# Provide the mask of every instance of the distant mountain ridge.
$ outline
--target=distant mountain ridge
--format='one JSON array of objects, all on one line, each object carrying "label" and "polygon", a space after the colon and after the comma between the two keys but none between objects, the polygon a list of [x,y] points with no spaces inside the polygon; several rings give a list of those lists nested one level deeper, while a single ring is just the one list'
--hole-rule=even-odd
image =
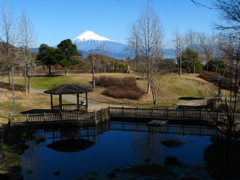
[{"label": "distant mountain ridge", "polygon": [[[82,54],[85,59],[90,53],[101,54],[118,59],[134,58],[133,56],[129,55],[129,52],[125,49],[129,49],[128,45],[123,44],[105,37],[99,35],[91,31],[85,31],[85,32],[76,37],[72,39],[72,44],[76,44],[78,51]],[[171,58],[175,59],[175,55],[174,49],[163,49],[164,55],[164,59]],[[39,49],[35,48],[31,48],[31,52],[37,53]]]},{"label": "distant mountain ridge", "polygon": [[[106,38],[95,33],[91,31],[85,31],[85,32],[76,37],[77,38],[72,39],[72,43],[77,45],[77,49],[82,53],[84,57],[84,54],[94,53],[101,54],[105,54],[109,56],[114,58],[118,58],[123,59],[128,57],[126,51],[125,52],[126,47],[128,46],[110,39]],[[86,51],[86,53],[81,52],[83,51]]]},{"label": "distant mountain ridge", "polygon": [[92,41],[90,40],[97,41],[115,41],[110,39],[109,39],[99,35],[91,31],[85,31],[85,32],[81,34],[72,40],[72,41],[78,43],[76,42],[87,41]]}]

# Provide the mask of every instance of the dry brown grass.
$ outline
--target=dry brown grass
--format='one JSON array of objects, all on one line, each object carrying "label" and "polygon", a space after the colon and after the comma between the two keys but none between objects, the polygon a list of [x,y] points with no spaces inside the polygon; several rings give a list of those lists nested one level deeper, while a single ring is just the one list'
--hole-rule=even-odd
[{"label": "dry brown grass", "polygon": [[[50,109],[50,99],[49,95],[45,94],[34,93],[34,92],[27,96],[25,96],[25,94],[23,92],[15,91],[16,107],[17,113],[23,112],[26,111],[33,109]],[[7,123],[8,121],[9,114],[13,114],[13,108],[12,91],[0,88],[0,107],[1,105],[0,114],[0,123]]]},{"label": "dry brown grass", "polygon": [[[161,86],[160,91],[158,95],[159,105],[162,106],[168,106],[177,102],[178,102],[180,97],[196,97],[207,96],[217,94],[217,87],[210,83],[198,77],[198,74],[190,74],[182,75],[181,77],[175,74],[162,75]],[[152,94],[145,94],[140,100],[120,99],[113,98],[103,95],[105,88],[101,87],[97,87],[93,93],[89,93],[89,98],[97,100],[101,102],[115,104],[131,105],[150,104],[152,103]],[[137,80],[138,86],[146,90],[147,90],[147,82],[142,79],[141,80]],[[122,74],[114,74],[115,77],[122,77]],[[131,74],[123,75],[127,76],[131,76]],[[141,77],[138,75],[133,75],[136,77]],[[101,74],[100,76],[105,74]]]},{"label": "dry brown grass", "polygon": [[[217,87],[206,81],[198,77],[198,74],[187,74],[180,77],[176,74],[170,74],[166,75],[163,75],[161,81],[161,86],[160,91],[158,97],[158,106],[152,106],[152,94],[145,94],[142,98],[138,100],[134,100],[121,98],[114,98],[107,96],[103,94],[105,88],[101,87],[97,87],[94,91],[88,94],[88,98],[101,102],[111,104],[115,104],[123,106],[129,105],[133,106],[144,107],[163,107],[169,106],[178,102],[180,97],[198,97],[202,96],[202,94],[206,95],[211,94],[217,94]],[[15,91],[17,110],[19,112],[26,111],[32,109],[50,109],[50,99],[49,95],[44,94],[32,93],[31,95],[25,96],[24,93]],[[1,89],[0,98],[0,122],[6,122],[9,114],[12,114],[12,92],[5,89]],[[138,77],[140,78],[137,82],[138,86],[146,90],[147,90],[147,82],[142,79],[140,75],[136,74],[130,74],[114,73],[108,74],[102,73],[104,74],[96,74],[97,77],[103,76],[122,77]],[[91,87],[90,83],[92,78],[91,74],[78,74],[80,75],[69,76],[72,78],[68,81],[71,83],[81,82],[79,83]]]}]

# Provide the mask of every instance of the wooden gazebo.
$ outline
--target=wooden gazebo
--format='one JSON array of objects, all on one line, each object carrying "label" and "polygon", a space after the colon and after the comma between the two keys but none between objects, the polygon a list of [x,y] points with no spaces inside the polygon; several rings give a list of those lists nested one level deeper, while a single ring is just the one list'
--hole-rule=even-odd
[{"label": "wooden gazebo", "polygon": [[[88,89],[88,88],[77,85],[76,85],[70,83],[63,85],[62,85],[49,90],[44,91],[44,93],[52,95],[50,96],[51,100],[51,110],[59,110],[60,112],[67,111],[81,111],[88,112],[88,98],[87,93],[93,91],[92,89]],[[78,104],[63,104],[62,101],[62,95],[67,95],[69,94],[73,95],[74,94],[76,95],[77,103]],[[53,104],[53,95],[59,95],[59,105],[55,106]],[[83,101],[82,100],[80,104],[79,98],[79,94],[83,94],[84,92],[86,95],[86,102]]]}]

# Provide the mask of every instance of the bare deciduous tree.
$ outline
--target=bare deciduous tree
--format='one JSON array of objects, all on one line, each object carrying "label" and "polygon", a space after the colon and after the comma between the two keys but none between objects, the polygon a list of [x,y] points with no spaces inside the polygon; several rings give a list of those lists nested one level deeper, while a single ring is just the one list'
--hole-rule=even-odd
[{"label": "bare deciduous tree", "polygon": [[221,19],[225,21],[226,24],[224,25],[217,25],[217,28],[221,30],[231,29],[236,30],[240,28],[239,24],[240,22],[240,1],[238,0],[215,0],[215,7],[219,10]]},{"label": "bare deciduous tree", "polygon": [[1,5],[1,19],[0,24],[2,37],[1,40],[1,45],[3,48],[1,53],[4,54],[2,58],[2,62],[1,62],[4,67],[8,67],[9,71],[9,82],[11,85],[11,74],[9,62],[13,63],[16,56],[16,52],[17,48],[14,47],[15,39],[15,26],[14,22],[15,22],[12,10],[10,5],[2,2]]},{"label": "bare deciduous tree", "polygon": [[107,69],[108,61],[107,54],[109,50],[106,48],[106,44],[104,43],[103,43],[99,45],[96,49],[100,51],[100,52],[103,56],[102,57],[102,64],[104,73],[107,73]]},{"label": "bare deciduous tree", "polygon": [[96,59],[95,54],[91,53],[90,54],[87,59],[90,60],[92,71],[92,84],[94,90],[95,88],[95,63]]},{"label": "bare deciduous tree", "polygon": [[208,64],[209,60],[213,59],[214,47],[216,43],[215,41],[216,37],[214,34],[210,35],[210,36],[205,33],[199,33],[198,36],[199,43],[198,43],[200,47],[200,52],[203,56],[203,60],[205,61],[204,64],[205,62],[207,69],[206,69],[208,72]]},{"label": "bare deciduous tree", "polygon": [[33,25],[27,14],[25,10],[23,10],[19,22],[19,45],[21,48],[22,52],[22,56],[23,60],[22,61],[24,68],[25,89],[25,95],[30,94],[31,92],[31,71],[34,65],[34,60],[30,51],[30,48],[32,48],[35,42],[35,37]]},{"label": "bare deciduous tree", "polygon": [[177,61],[178,59],[179,70],[179,74],[181,77],[182,73],[182,53],[184,49],[184,39],[182,35],[180,33],[178,29],[176,29],[174,33],[175,38],[174,38],[173,42],[174,41],[175,50]]},{"label": "bare deciduous tree", "polygon": [[154,75],[151,76],[151,81],[150,85],[151,83],[151,88],[153,99],[153,104],[156,105],[157,105],[158,101],[158,95],[160,88],[161,82],[161,78],[160,73],[154,72],[153,71]]},{"label": "bare deciduous tree", "polygon": [[[196,31],[190,30],[186,33],[185,37],[185,41],[186,45],[187,48],[194,52],[198,52],[197,53],[199,52],[198,41],[198,33]],[[195,74],[196,59],[195,61],[195,59],[191,59],[190,57],[189,61],[193,66],[193,73]]]},{"label": "bare deciduous tree", "polygon": [[148,86],[147,93],[151,93],[151,88],[152,76],[154,75],[153,71],[154,65],[154,61],[161,58],[163,54],[162,49],[163,29],[158,16],[154,9],[148,6],[141,14],[138,19],[132,26],[128,40],[128,45],[131,46],[134,53],[136,59],[140,61],[143,68],[144,74],[146,74],[146,78],[148,82]]}]

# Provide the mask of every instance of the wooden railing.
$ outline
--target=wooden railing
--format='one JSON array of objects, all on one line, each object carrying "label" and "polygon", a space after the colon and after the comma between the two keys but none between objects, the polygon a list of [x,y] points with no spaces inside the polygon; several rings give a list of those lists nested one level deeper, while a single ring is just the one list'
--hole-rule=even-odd
[{"label": "wooden railing", "polygon": [[[62,110],[65,111],[75,111],[80,110],[78,111],[86,112],[86,105],[81,104],[79,107],[79,110],[76,104],[62,104]],[[55,105],[57,106],[53,106],[53,110],[59,110],[59,105]]]},{"label": "wooden railing", "polygon": [[54,113],[50,113],[34,114],[30,114],[14,115],[10,115],[9,119],[11,124],[14,123],[23,123],[50,122],[65,121],[63,122],[70,121],[83,121],[92,122],[103,119],[109,117],[109,110],[107,107],[106,109],[102,109],[98,111],[94,112],[83,113],[77,112],[70,112]]},{"label": "wooden railing", "polygon": [[202,109],[196,110],[176,109],[156,109],[150,108],[152,109],[142,108],[129,108],[121,107],[123,108],[115,107],[110,107],[109,109],[109,113],[111,117],[126,117],[139,118],[166,119],[180,120],[181,119],[190,119],[205,120],[209,120],[214,119],[212,118],[218,119],[220,116],[218,112],[211,112],[211,114],[206,110],[200,110]]},{"label": "wooden railing", "polygon": [[109,108],[102,109],[97,111],[85,113],[75,112],[52,113],[32,114],[10,115],[9,119],[11,123],[18,123],[43,122],[66,121],[95,121],[103,119],[110,117],[114,117],[143,118],[151,119],[168,120],[203,120],[210,121],[214,118],[216,120],[223,115],[217,112],[213,112],[209,113],[208,111],[204,110],[190,110],[180,109],[182,110],[176,109],[164,109],[136,108],[114,107],[107,107]]}]

